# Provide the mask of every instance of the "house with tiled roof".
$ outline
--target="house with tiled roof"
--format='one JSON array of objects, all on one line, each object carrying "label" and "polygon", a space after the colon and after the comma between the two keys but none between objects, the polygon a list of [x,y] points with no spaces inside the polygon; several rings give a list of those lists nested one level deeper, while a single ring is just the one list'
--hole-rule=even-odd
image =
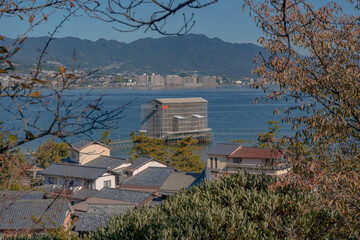
[{"label": "house with tiled roof", "polygon": [[133,176],[146,169],[150,167],[168,167],[168,165],[153,158],[148,156],[141,156],[130,162],[130,164],[124,168],[124,172],[125,170],[129,176]]},{"label": "house with tiled roof", "polygon": [[284,162],[284,151],[276,149],[249,147],[244,147],[238,144],[230,143],[218,143],[211,149],[208,152],[207,168],[210,172],[212,177],[220,177],[231,174],[236,174],[241,169],[254,174],[262,174],[274,176],[281,176],[288,173],[291,169],[290,165]]},{"label": "house with tiled roof", "polygon": [[173,168],[169,167],[149,167],[144,170],[140,172],[121,183],[120,188],[122,189],[126,189],[140,191],[150,192],[159,191],[160,187],[163,185],[170,175],[174,170]]},{"label": "house with tiled roof", "polygon": [[71,145],[70,150],[69,152],[71,161],[78,164],[83,165],[102,155],[105,156],[110,156],[110,147],[101,143],[95,141],[89,140],[83,140],[79,142]]},{"label": "house with tiled roof", "polygon": [[52,229],[57,229],[61,227],[65,230],[69,228],[71,220],[71,215],[73,211],[70,204],[67,200],[39,199],[21,199],[14,201],[0,201],[0,235],[11,235],[21,233],[45,232]]},{"label": "house with tiled roof", "polygon": [[176,193],[182,190],[186,190],[190,188],[194,183],[195,182],[200,179],[203,175],[202,173],[195,173],[187,172],[189,173],[183,172],[179,172],[173,171],[175,172],[172,172],[159,189],[160,194],[165,195]]},{"label": "house with tiled roof", "polygon": [[120,189],[104,188],[88,199],[73,206],[74,211],[75,211],[74,215],[79,217],[75,225],[75,230],[81,234],[90,231],[94,231],[98,227],[104,226],[108,220],[116,215],[120,215],[132,210],[136,208],[142,208],[145,204],[149,204],[152,200],[154,198],[153,194],[149,192],[135,191]]},{"label": "house with tiled roof", "polygon": [[75,231],[81,234],[86,233],[90,231],[95,231],[98,227],[102,227],[106,225],[107,221],[112,217],[119,215],[125,214],[127,211],[131,211],[135,208],[135,204],[108,204],[101,203],[97,204],[89,204],[88,208],[86,213],[81,214],[78,219],[75,226]]},{"label": "house with tiled roof", "polygon": [[105,187],[114,188],[118,185],[123,174],[123,168],[132,165],[125,159],[110,156],[110,148],[103,144],[93,141],[87,140],[83,140],[75,144],[71,145],[69,158],[63,160],[61,164],[52,164],[44,170],[39,172],[39,175],[43,175],[45,179],[44,183],[49,186],[54,184],[60,187],[71,188],[79,187],[99,190]]},{"label": "house with tiled roof", "polygon": [[45,184],[55,184],[62,187],[68,188],[81,187],[99,190],[105,187],[110,187],[115,188],[115,182],[116,178],[114,174],[109,169],[105,168],[85,166],[68,164],[56,164],[54,163],[42,171],[38,172],[45,177]]}]

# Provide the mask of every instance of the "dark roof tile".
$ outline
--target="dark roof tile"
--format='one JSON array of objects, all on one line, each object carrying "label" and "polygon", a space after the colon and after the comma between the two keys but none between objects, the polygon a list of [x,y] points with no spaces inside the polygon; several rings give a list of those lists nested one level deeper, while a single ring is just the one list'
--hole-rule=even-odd
[{"label": "dark roof tile", "polygon": [[229,155],[233,152],[238,148],[241,146],[239,144],[231,143],[217,143],[213,148],[209,150],[207,154],[222,155]]},{"label": "dark roof tile", "polygon": [[43,199],[44,197],[44,192],[40,191],[0,191],[0,200],[3,201],[9,200],[10,201],[18,200],[31,199]]},{"label": "dark roof tile", "polygon": [[153,187],[158,188],[162,186],[169,176],[173,171],[173,168],[165,167],[150,167],[140,172],[139,173],[123,182],[121,185],[138,186]]},{"label": "dark roof tile", "polygon": [[107,222],[110,218],[114,216],[114,214],[107,214],[89,213],[83,213],[82,215],[81,213],[76,223],[75,230],[75,231],[80,232],[84,232],[95,231],[98,227],[102,227],[106,225]]},{"label": "dark roof tile", "polygon": [[136,204],[89,204],[87,211],[87,213],[106,214],[114,214],[116,215],[125,214],[127,211],[135,209]]},{"label": "dark roof tile", "polygon": [[172,193],[180,191],[182,189],[187,189],[199,178],[201,178],[202,174],[200,173],[192,173],[178,172],[174,172],[170,174],[170,175],[164,183],[160,188],[159,191],[164,192],[170,192]]},{"label": "dark roof tile", "polygon": [[44,175],[59,176],[76,178],[85,179],[90,179],[94,180],[101,176],[106,172],[108,171],[107,169],[103,168],[90,167],[86,166],[76,165],[54,164],[51,164],[51,165],[42,171],[39,172],[39,174]]},{"label": "dark roof tile", "polygon": [[146,192],[133,191],[129,190],[119,189],[107,188],[103,188],[93,197],[100,198],[109,199],[122,201],[126,202],[137,203],[135,204],[140,203],[150,196],[150,193]]},{"label": "dark roof tile", "polygon": [[133,170],[137,169],[142,166],[151,161],[152,159],[153,161],[152,157],[145,156],[141,156],[137,158],[131,162],[132,165],[126,168],[132,170]]},{"label": "dark roof tile", "polygon": [[[8,201],[4,201],[0,202],[0,230],[12,230],[35,229],[53,229],[63,225],[66,217],[72,210],[68,201],[64,200],[42,199],[26,199],[28,200]],[[39,223],[35,222],[35,219],[39,220]]]},{"label": "dark roof tile", "polygon": [[82,189],[81,189],[75,192],[71,197],[74,199],[86,200],[87,199],[91,197],[96,195],[98,192],[98,190],[84,188]]}]

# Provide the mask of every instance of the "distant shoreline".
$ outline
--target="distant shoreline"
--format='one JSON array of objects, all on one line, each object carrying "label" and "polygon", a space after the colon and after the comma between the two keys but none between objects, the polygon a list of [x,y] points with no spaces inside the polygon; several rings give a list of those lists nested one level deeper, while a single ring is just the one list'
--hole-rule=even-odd
[{"label": "distant shoreline", "polygon": [[83,86],[75,87],[77,89],[90,89],[92,88],[99,89],[103,88],[104,89],[118,88],[129,89],[139,89],[143,90],[150,89],[162,90],[177,89],[205,89],[224,88],[251,88],[251,84],[238,85],[232,84],[220,84],[222,85],[195,86],[197,87],[183,86],[95,86],[87,87]]}]

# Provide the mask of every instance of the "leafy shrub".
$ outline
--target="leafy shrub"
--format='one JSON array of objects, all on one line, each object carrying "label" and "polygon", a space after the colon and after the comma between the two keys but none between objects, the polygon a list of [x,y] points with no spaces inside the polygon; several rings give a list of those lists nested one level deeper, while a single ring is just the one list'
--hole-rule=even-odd
[{"label": "leafy shrub", "polygon": [[134,211],[125,215],[116,217],[109,221],[106,227],[100,228],[88,236],[89,239],[176,239],[267,239],[329,239],[346,238],[341,233],[343,224],[336,210],[329,208],[323,208],[311,194],[298,191],[293,186],[286,189],[270,190],[269,186],[275,181],[270,177],[240,173],[238,175],[229,177],[209,183],[205,183],[199,186],[169,197],[162,205],[150,208],[146,207],[139,211]]}]

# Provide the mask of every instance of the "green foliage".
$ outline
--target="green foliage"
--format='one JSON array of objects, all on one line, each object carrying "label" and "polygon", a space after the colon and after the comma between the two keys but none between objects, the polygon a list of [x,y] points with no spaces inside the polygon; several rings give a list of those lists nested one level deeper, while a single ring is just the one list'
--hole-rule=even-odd
[{"label": "green foliage", "polygon": [[37,160],[39,165],[43,168],[50,166],[48,165],[54,162],[57,163],[61,162],[61,159],[69,157],[69,148],[68,150],[69,145],[65,142],[57,143],[49,139],[48,139],[45,144],[39,146],[37,150],[34,155],[35,156]]},{"label": "green foliage", "polygon": [[277,130],[279,129],[278,122],[274,121],[268,121],[269,127],[268,125],[268,130],[269,131],[256,134],[258,135],[257,143],[255,145],[256,147],[265,148],[270,148],[274,146],[274,144],[276,141]]},{"label": "green foliage", "polygon": [[20,152],[19,150],[15,150],[8,153],[4,153],[0,154],[0,190],[22,190],[22,185],[20,184],[22,180],[26,177],[26,173],[29,167],[30,167],[26,159],[25,155]]},{"label": "green foliage", "polygon": [[253,141],[249,140],[251,141],[248,141],[244,139],[238,139],[232,140],[230,139],[227,141],[240,144],[243,146],[249,147],[250,146],[253,144]]},{"label": "green foliage", "polygon": [[269,127],[268,125],[268,130],[267,132],[257,133],[258,137],[257,140],[258,141],[253,144],[252,145],[253,141],[247,141],[243,139],[230,140],[228,141],[233,142],[241,144],[247,146],[251,146],[262,148],[271,148],[275,146],[277,133],[278,129],[279,129],[278,122],[274,121],[268,121]]},{"label": "green foliage", "polygon": [[130,155],[129,160],[132,161],[136,159],[137,157],[142,156],[150,156],[157,160],[164,162],[168,162],[167,158],[169,154],[164,140],[153,138],[151,138],[147,136],[143,133],[141,131],[141,133],[137,135],[133,132],[130,135],[132,140],[134,144],[129,154]]},{"label": "green foliage", "polygon": [[269,186],[275,181],[271,178],[259,175],[249,175],[242,172],[237,175],[209,183],[205,183],[188,191],[184,191],[169,197],[162,205],[150,208],[146,207],[139,211],[133,211],[122,216],[116,217],[108,222],[107,226],[99,229],[88,236],[89,239],[341,239],[349,237],[342,234],[343,223],[337,211],[331,208],[323,209],[318,202],[312,195],[299,191],[292,186],[285,189],[270,190]]},{"label": "green foliage", "polygon": [[112,143],[112,139],[108,137],[110,137],[110,131],[108,130],[106,130],[102,132],[102,136],[99,141],[104,144],[108,146]]},{"label": "green foliage", "polygon": [[11,184],[8,189],[10,191],[18,191],[22,190],[21,187],[21,186],[19,182],[15,182]]},{"label": "green foliage", "polygon": [[185,172],[202,172],[205,166],[205,164],[201,161],[199,156],[193,155],[193,150],[198,148],[196,145],[198,141],[194,139],[190,136],[191,137],[188,137],[178,141],[174,152],[171,157],[171,166],[177,168],[175,169],[181,170]]}]

